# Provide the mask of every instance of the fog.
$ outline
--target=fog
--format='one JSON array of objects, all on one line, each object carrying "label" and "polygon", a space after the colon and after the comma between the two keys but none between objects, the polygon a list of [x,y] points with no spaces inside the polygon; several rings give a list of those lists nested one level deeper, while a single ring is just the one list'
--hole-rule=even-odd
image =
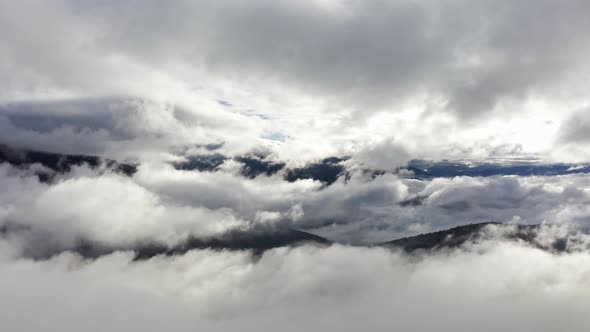
[{"label": "fog", "polygon": [[122,331],[138,330],[153,331],[170,328],[178,331],[201,329],[211,331],[277,329],[288,331],[341,331],[409,329],[423,331],[496,331],[500,329],[527,331],[549,331],[560,329],[584,332],[586,324],[585,308],[588,304],[590,270],[588,252],[555,255],[521,245],[497,242],[448,253],[431,255],[416,259],[382,249],[359,248],[336,245],[326,249],[306,247],[268,251],[255,263],[247,253],[193,251],[175,258],[157,257],[147,261],[133,262],[131,253],[118,253],[92,261],[83,261],[69,253],[41,262],[12,258],[4,252],[0,268],[3,278],[0,288],[3,309],[1,315],[4,328],[15,331],[55,330]]}]

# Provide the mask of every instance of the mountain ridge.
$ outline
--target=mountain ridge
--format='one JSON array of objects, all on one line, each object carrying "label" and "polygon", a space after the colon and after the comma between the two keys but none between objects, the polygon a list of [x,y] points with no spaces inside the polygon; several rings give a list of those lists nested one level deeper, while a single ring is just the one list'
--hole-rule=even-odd
[{"label": "mountain ridge", "polygon": [[400,249],[406,252],[411,253],[419,251],[434,251],[444,249],[452,249],[460,247],[468,243],[481,241],[490,237],[485,232],[492,227],[499,227],[505,240],[520,241],[541,249],[558,252],[564,252],[567,248],[567,238],[558,238],[548,245],[540,242],[537,238],[538,233],[541,228],[541,224],[523,225],[525,224],[506,224],[498,222],[484,222],[458,226],[448,229],[401,238],[377,244],[381,246]]}]

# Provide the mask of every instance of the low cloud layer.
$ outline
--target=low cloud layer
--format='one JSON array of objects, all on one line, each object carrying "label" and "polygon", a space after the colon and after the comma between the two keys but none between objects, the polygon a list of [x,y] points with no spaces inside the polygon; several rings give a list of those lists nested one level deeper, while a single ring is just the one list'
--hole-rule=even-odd
[{"label": "low cloud layer", "polygon": [[468,177],[425,179],[406,178],[391,173],[373,177],[356,171],[328,186],[312,179],[301,179],[294,182],[287,182],[280,173],[271,176],[261,175],[253,179],[245,178],[236,167],[224,167],[214,172],[205,172],[178,170],[169,165],[158,167],[141,164],[133,177],[78,165],[69,173],[60,175],[51,183],[42,183],[32,171],[20,169],[5,164],[0,167],[0,181],[6,190],[2,195],[0,225],[18,225],[30,227],[52,245],[70,247],[83,240],[125,247],[147,241],[174,244],[190,236],[203,237],[221,233],[235,227],[250,227],[254,225],[305,230],[339,242],[361,244],[382,242],[405,236],[434,231],[465,224],[491,221],[530,224],[546,223],[587,228],[590,212],[587,207],[590,197],[587,187],[587,174],[551,176],[507,177],[498,176],[486,178]]},{"label": "low cloud layer", "polygon": [[[392,331],[585,331],[590,294],[590,177],[590,133],[588,88],[590,5],[587,1],[518,0],[501,2],[490,0],[315,0],[83,1],[0,0],[0,276],[0,331],[82,330],[95,331],[256,331]],[[468,235],[459,245],[407,253],[380,244],[399,238],[491,221],[514,226],[489,226],[477,242]],[[266,246],[227,246],[220,240],[257,232],[267,237],[280,231],[285,237]],[[506,233],[505,229],[534,229],[534,241]]]},{"label": "low cloud layer", "polygon": [[342,331],[408,329],[423,331],[496,331],[500,329],[527,331],[547,331],[558,329],[585,331],[586,313],[588,302],[588,253],[554,255],[535,249],[507,243],[494,243],[488,247],[425,257],[417,261],[382,249],[367,249],[337,246],[325,249],[307,247],[269,251],[255,264],[246,253],[195,251],[173,258],[158,257],[148,261],[132,262],[130,253],[119,253],[93,261],[80,261],[76,256],[64,255],[48,261],[11,260],[4,256],[0,262],[3,279],[0,290],[4,310],[0,314],[4,327],[12,330],[31,331],[44,329],[103,331],[126,331],[133,330],[156,331],[172,326],[179,331],[202,329],[210,331],[225,331],[238,328],[244,331],[256,331],[263,327],[288,331]]}]

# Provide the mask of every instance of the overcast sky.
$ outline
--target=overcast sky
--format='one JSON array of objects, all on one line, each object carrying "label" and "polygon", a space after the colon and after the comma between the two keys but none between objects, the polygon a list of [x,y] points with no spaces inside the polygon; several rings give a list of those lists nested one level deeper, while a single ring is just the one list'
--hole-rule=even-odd
[{"label": "overcast sky", "polygon": [[[590,288],[590,238],[577,232],[571,253],[557,255],[498,237],[453,251],[413,257],[383,249],[361,246],[477,222],[544,224],[541,237],[548,241],[590,227],[590,179],[587,175],[460,177],[422,179],[396,170],[414,159],[509,163],[524,159],[542,163],[568,163],[574,171],[590,159],[590,2],[582,0],[168,0],[52,0],[0,0],[0,147],[98,156],[139,165],[132,177],[82,165],[55,176],[50,183],[41,182],[36,174],[51,171],[38,164],[22,167],[0,163],[0,309],[0,331],[86,330],[91,331],[227,331],[231,330],[328,331],[501,331],[585,331]],[[181,255],[134,262],[132,252],[119,252],[90,261],[67,251],[83,240],[123,249],[154,242],[173,247],[191,237],[203,238],[257,226],[301,229],[338,243],[326,248],[307,246],[270,250],[256,260],[247,252],[196,250]],[[310,179],[286,182],[285,171],[333,156],[349,158],[340,164],[348,173],[329,185]],[[266,160],[285,163],[286,168],[273,175],[244,176],[236,156],[265,156]],[[225,160],[215,171],[178,170],[172,164],[194,156],[223,155]],[[29,257],[50,250],[63,253],[45,261]]]},{"label": "overcast sky", "polygon": [[[209,1],[24,1],[0,3],[0,64],[2,113],[48,113],[63,120],[41,134],[34,132],[14,134],[15,129],[27,125],[22,121],[13,122],[8,114],[0,117],[3,138],[31,145],[44,144],[49,147],[100,151],[128,156],[171,145],[223,141],[231,154],[269,145],[281,159],[308,160],[328,155],[396,152],[399,158],[385,158],[371,163],[400,163],[409,158],[484,158],[497,155],[534,154],[543,159],[586,161],[588,157],[588,53],[590,44],[587,0],[558,2],[547,0],[491,1],[444,0],[440,1],[358,1],[354,0],[254,1],[221,0]],[[11,102],[36,103],[10,107]]]}]

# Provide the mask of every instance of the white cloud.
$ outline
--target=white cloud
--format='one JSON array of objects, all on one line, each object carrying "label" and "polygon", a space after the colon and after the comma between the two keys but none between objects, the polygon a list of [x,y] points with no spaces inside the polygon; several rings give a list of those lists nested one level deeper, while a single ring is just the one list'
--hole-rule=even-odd
[{"label": "white cloud", "polygon": [[[306,230],[333,240],[349,243],[374,243],[470,223],[494,221],[504,222],[566,224],[586,228],[590,217],[587,205],[590,200],[590,193],[583,187],[588,181],[584,174],[542,177],[504,177],[474,178],[466,177],[426,180],[407,179],[388,174],[372,178],[355,171],[347,181],[342,177],[327,188],[317,181],[301,180],[291,183],[284,180],[281,173],[270,177],[262,176],[249,180],[229,169],[215,172],[180,171],[168,166],[159,167],[143,165],[131,179],[81,167],[59,177],[55,185],[40,184],[29,171],[19,171],[7,166],[2,167],[1,184],[8,189],[1,197],[2,223],[13,222],[33,226],[44,233],[53,234],[45,237],[68,247],[79,237],[112,245],[125,246],[142,241],[177,242],[192,234],[200,237],[225,231],[230,227],[272,222],[276,225]],[[414,200],[416,204],[404,204],[408,200]]]},{"label": "white cloud", "polygon": [[0,286],[3,328],[22,331],[59,330],[118,331],[142,330],[153,331],[172,327],[178,331],[201,329],[209,331],[225,331],[238,328],[244,331],[259,330],[262,325],[287,331],[313,330],[338,331],[409,329],[417,331],[494,331],[508,329],[523,331],[546,331],[556,329],[584,332],[589,295],[586,277],[590,270],[588,253],[554,255],[535,249],[507,243],[496,243],[491,248],[430,256],[416,261],[385,250],[335,246],[325,249],[306,247],[268,251],[255,264],[246,253],[195,251],[173,258],[156,257],[148,261],[132,262],[130,254],[118,253],[92,261],[82,261],[68,254],[41,262],[3,258],[0,264],[3,280]]},{"label": "white cloud", "polygon": [[2,196],[2,211],[0,225],[19,226],[30,227],[30,231],[14,236],[32,256],[43,255],[54,250],[61,250],[75,247],[81,241],[116,247],[131,247],[144,243],[161,243],[173,245],[185,240],[190,236],[205,237],[222,233],[233,227],[247,226],[246,221],[241,220],[224,207],[208,209],[199,205],[192,206],[178,203],[152,192],[124,177],[110,174],[99,176],[92,172],[86,171],[91,176],[85,175],[63,179],[51,186],[39,183],[31,177],[21,178],[7,167],[3,166],[0,181],[10,194]]},{"label": "white cloud", "polygon": [[[374,243],[474,222],[545,223],[538,241],[550,243],[569,229],[587,229],[590,221],[590,179],[585,175],[473,178],[469,177],[423,180],[362,172],[365,168],[393,170],[413,158],[485,160],[533,156],[542,160],[585,162],[590,158],[588,107],[589,4],[585,1],[524,0],[501,3],[491,0],[361,1],[357,0],[253,1],[220,0],[182,1],[0,1],[0,144],[65,153],[89,154],[141,163],[136,174],[129,178],[81,166],[57,176],[52,184],[40,183],[34,175],[41,165],[22,168],[0,165],[0,329],[12,331],[83,330],[95,331],[228,330],[337,331],[475,331],[585,331],[589,294],[588,235],[570,235],[572,252],[558,255],[500,240],[502,231],[490,230],[491,240],[458,250],[412,258],[382,249],[344,246],[284,248],[268,251],[255,261],[245,252],[192,251],[182,255],[134,262],[132,253],[118,252],[90,261],[65,253],[42,262],[26,259],[71,248],[84,241],[121,249],[155,241],[174,245],[190,236],[201,237],[222,233],[233,227],[265,225],[302,229],[344,243]],[[287,182],[282,173],[248,179],[240,175],[239,162],[229,159],[214,172],[178,171],[168,163],[190,154],[219,153],[229,157],[259,152],[292,168],[331,156],[347,156],[348,175],[328,186],[311,179]],[[207,144],[219,145],[213,153],[205,148]]]}]

